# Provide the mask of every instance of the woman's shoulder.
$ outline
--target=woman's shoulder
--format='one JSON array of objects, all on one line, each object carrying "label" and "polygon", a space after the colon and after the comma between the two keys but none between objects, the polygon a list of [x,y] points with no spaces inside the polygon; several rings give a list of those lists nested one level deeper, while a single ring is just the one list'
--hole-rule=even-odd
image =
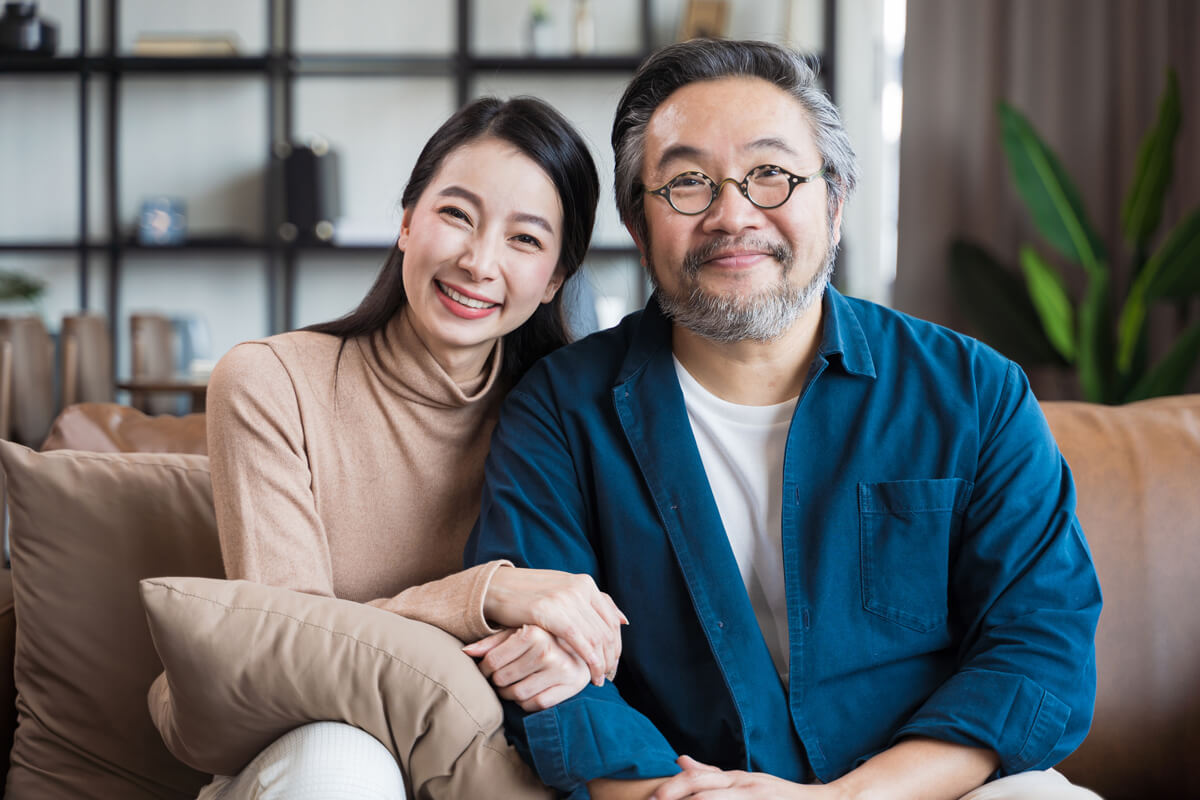
[{"label": "woman's shoulder", "polygon": [[310,376],[332,374],[344,342],[340,337],[305,331],[294,331],[240,343],[227,352],[218,362],[210,380],[209,391],[218,390],[236,394],[240,391],[271,392],[274,386],[291,392],[297,384],[311,385]]}]

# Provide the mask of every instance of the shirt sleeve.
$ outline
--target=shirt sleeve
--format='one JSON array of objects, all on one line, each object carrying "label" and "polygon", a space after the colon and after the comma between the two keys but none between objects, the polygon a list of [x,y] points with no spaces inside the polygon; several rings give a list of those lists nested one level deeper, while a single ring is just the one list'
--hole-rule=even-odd
[{"label": "shirt sleeve", "polygon": [[1002,774],[1049,768],[1073,751],[1087,734],[1092,717],[1096,683],[1094,637],[1101,605],[1100,589],[1088,546],[1075,514],[1075,491],[1070,473],[1021,370],[1010,363],[996,407],[984,427],[975,482],[964,517],[960,550],[951,553],[950,611],[965,634],[960,651],[960,668],[925,701],[894,738],[919,735],[993,749],[999,754]]},{"label": "shirt sleeve", "polygon": [[[330,548],[326,529],[316,509],[301,412],[290,372],[268,344],[251,342],[239,345],[222,358],[209,381],[206,420],[214,501],[226,576],[326,596],[334,596]],[[496,631],[483,617],[483,599],[495,569],[508,562],[500,560],[407,589],[393,597],[376,598],[370,604],[438,627],[465,641],[473,641]]]},{"label": "shirt sleeve", "polygon": [[[481,514],[465,550],[466,565],[507,557],[518,567],[544,568],[591,575],[603,589],[604,583],[585,521],[589,517],[568,442],[556,414],[536,398],[550,394],[535,389],[511,392],[502,409],[487,462]],[[627,703],[611,681],[600,687],[589,684],[582,692],[550,709],[529,714],[506,702],[506,724],[511,740],[544,782],[574,797],[587,797],[586,782],[597,778],[634,779],[670,776],[679,773],[675,751],[650,720]]]}]

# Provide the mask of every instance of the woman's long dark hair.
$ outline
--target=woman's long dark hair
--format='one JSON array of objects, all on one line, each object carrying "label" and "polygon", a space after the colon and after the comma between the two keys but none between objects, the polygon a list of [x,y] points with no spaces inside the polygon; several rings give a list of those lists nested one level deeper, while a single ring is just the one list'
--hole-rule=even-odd
[{"label": "woman's long dark hair", "polygon": [[[450,117],[432,136],[421,151],[402,196],[403,208],[414,206],[446,158],[455,149],[484,137],[494,137],[509,143],[542,168],[554,184],[562,205],[564,231],[557,269],[565,284],[578,270],[588,250],[599,192],[598,174],[588,148],[576,130],[559,112],[537,98],[519,97],[504,102],[491,96],[475,100]],[[303,330],[335,335],[345,340],[383,329],[407,301],[402,274],[404,252],[394,245],[371,289],[355,309],[339,319],[309,326]],[[511,387],[536,360],[571,340],[561,304],[564,292],[560,290],[550,302],[539,306],[530,319],[504,337],[502,376]]]}]

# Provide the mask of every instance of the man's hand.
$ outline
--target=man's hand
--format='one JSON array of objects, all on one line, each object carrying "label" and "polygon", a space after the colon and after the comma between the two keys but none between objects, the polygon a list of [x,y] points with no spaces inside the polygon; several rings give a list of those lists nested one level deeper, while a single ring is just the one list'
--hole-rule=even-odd
[{"label": "man's hand", "polygon": [[764,773],[752,773],[734,770],[726,771],[700,762],[685,755],[677,759],[677,763],[684,771],[670,778],[653,792],[649,800],[679,800],[702,797],[706,800],[781,800],[785,798],[802,798],[814,800],[835,800],[841,797],[835,787],[823,785],[800,785],[783,780]]},{"label": "man's hand", "polygon": [[537,626],[566,643],[572,651],[586,662],[593,684],[602,685],[606,676],[614,676],[621,651],[621,625],[629,623],[609,595],[599,590],[590,576],[549,570],[502,567],[494,573],[484,597],[484,614],[487,619],[503,627]]},{"label": "man's hand", "polygon": [[590,682],[589,666],[566,644],[537,626],[524,626],[519,629],[507,629],[466,646],[463,651],[473,657],[482,659],[479,665],[484,675],[491,680],[500,697],[515,702],[526,712],[542,711],[578,693]]}]

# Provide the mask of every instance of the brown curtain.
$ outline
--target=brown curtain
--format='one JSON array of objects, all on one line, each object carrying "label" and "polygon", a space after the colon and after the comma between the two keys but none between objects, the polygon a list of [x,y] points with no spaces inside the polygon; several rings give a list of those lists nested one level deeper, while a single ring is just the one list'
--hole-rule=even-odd
[{"label": "brown curtain", "polygon": [[[1183,125],[1174,151],[1175,171],[1158,239],[1200,202],[1200,3],[1187,0],[908,0],[904,68],[904,97],[895,306],[914,315],[970,332],[969,323],[957,312],[947,284],[947,251],[954,237],[973,238],[1015,269],[1019,245],[1039,239],[1010,179],[999,136],[995,104],[1003,99],[1020,110],[1059,156],[1084,198],[1089,217],[1107,244],[1118,287],[1127,285],[1129,252],[1120,233],[1120,206],[1133,175],[1137,148],[1156,115],[1168,65],[1177,70],[1182,95]],[[1172,308],[1158,308],[1151,323],[1151,348],[1161,354],[1187,317]],[[1042,397],[1077,395],[1073,380],[1045,372],[1032,375]],[[1082,275],[1071,274],[1076,289],[1083,284]],[[1054,251],[1042,244],[1038,249],[1050,258]]]}]

